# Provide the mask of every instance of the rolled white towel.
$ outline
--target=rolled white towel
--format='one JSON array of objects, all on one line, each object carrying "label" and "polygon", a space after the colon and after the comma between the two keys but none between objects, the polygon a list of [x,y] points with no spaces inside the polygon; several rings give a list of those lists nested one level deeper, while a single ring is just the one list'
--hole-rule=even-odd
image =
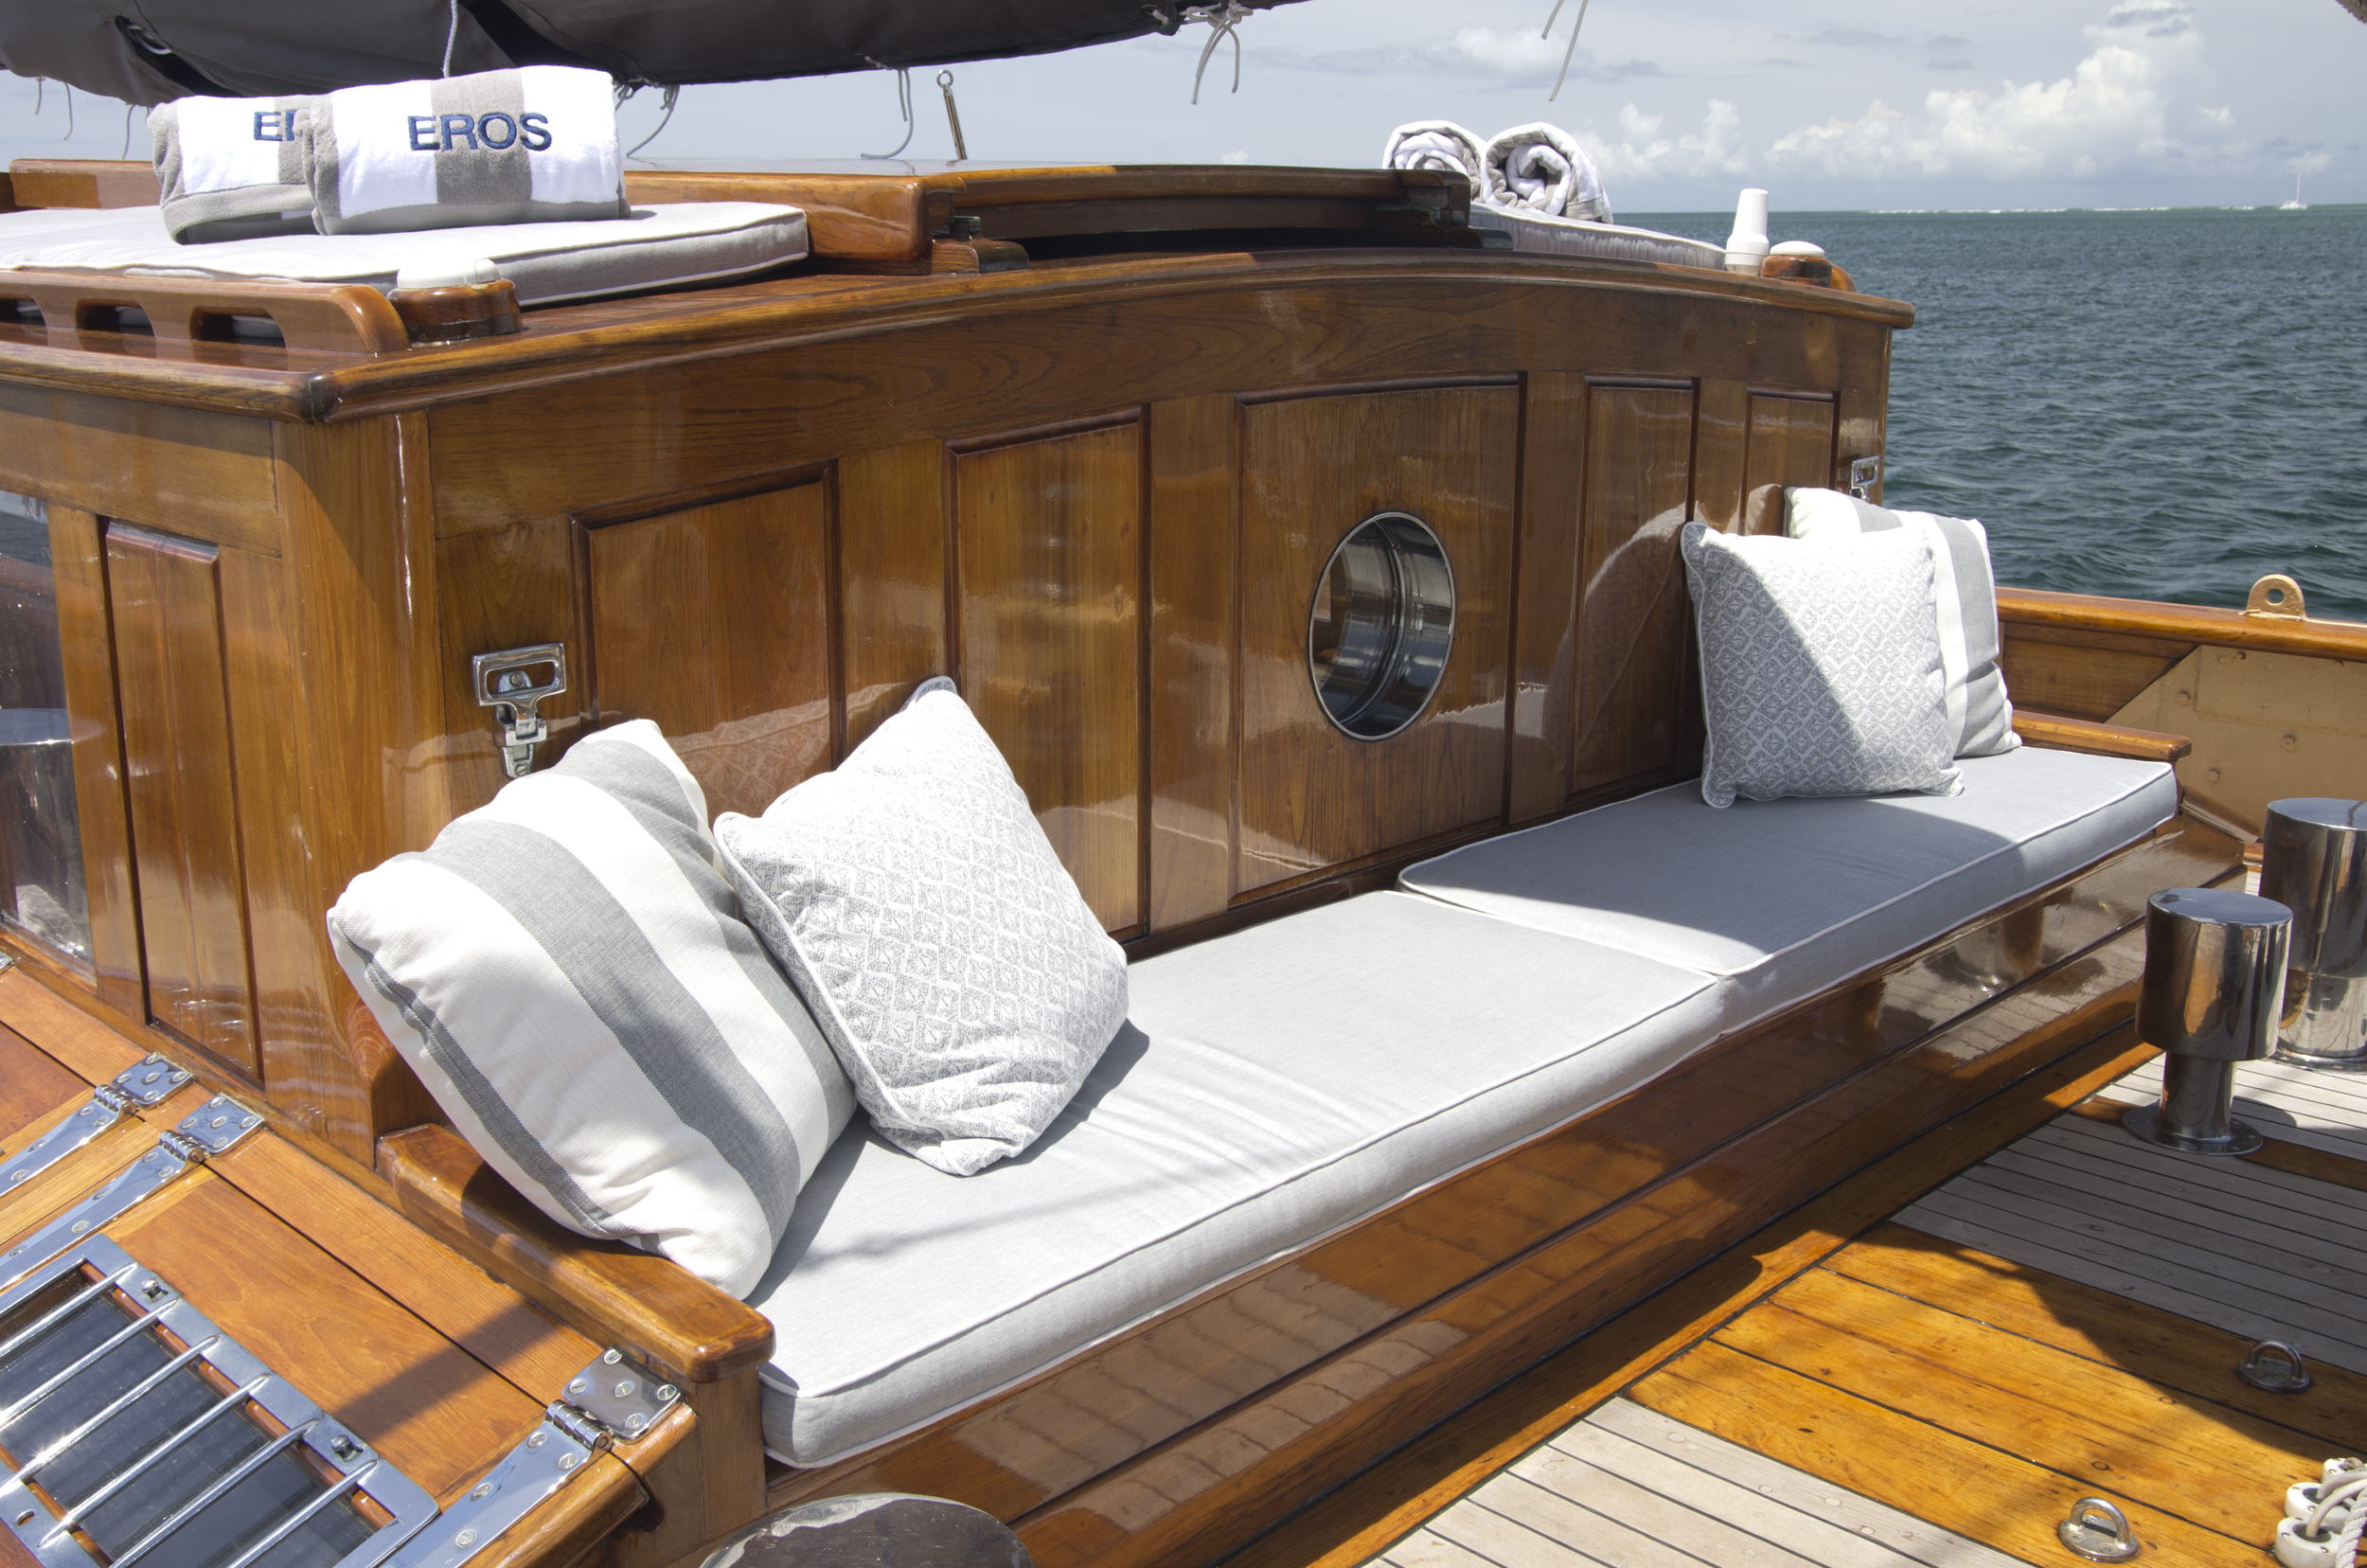
[{"label": "rolled white towel", "polygon": [[1473,133],[1449,120],[1409,122],[1392,133],[1384,148],[1383,168],[1436,170],[1461,173],[1470,181],[1475,198],[1482,193],[1483,145]]},{"label": "rolled white towel", "polygon": [[484,224],[617,218],[627,214],[614,102],[609,76],[591,69],[538,65],[508,70],[343,89],[316,100],[309,118],[311,193],[323,233],[382,233]]},{"label": "rolled white towel", "polygon": [[1483,201],[1496,206],[1602,223],[1612,223],[1612,212],[1593,160],[1572,136],[1558,127],[1539,122],[1499,133],[1485,148]]},{"label": "rolled white towel", "polygon": [[312,231],[313,211],[303,127],[311,98],[222,98],[199,96],[158,105],[148,116],[165,228],[177,242],[192,243]]}]

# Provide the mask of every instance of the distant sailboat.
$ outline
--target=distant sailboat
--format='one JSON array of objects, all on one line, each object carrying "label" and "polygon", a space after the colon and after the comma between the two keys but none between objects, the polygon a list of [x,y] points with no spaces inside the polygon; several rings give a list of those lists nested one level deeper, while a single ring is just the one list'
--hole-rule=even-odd
[{"label": "distant sailboat", "polygon": [[2307,205],[2300,199],[2301,186],[2301,175],[2297,172],[2296,181],[2296,188],[2294,197],[2280,205],[2279,210],[2293,211],[2307,210]]}]

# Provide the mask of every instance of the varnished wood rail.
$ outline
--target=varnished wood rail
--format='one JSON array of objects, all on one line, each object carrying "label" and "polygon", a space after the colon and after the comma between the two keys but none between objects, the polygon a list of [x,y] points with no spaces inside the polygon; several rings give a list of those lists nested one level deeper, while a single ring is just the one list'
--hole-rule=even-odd
[{"label": "varnished wood rail", "polygon": [[2017,626],[2031,625],[2125,633],[2185,644],[2204,643],[2229,647],[2347,659],[2367,659],[2367,624],[2277,615],[2254,615],[2242,611],[2006,587],[1998,589],[1998,612],[2009,638]]}]

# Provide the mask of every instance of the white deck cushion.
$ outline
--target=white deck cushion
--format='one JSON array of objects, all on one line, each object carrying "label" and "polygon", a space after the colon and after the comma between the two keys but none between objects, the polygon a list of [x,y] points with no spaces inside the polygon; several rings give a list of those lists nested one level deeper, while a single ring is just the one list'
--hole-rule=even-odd
[{"label": "white deck cushion", "polygon": [[493,1167],[561,1224],[649,1247],[734,1294],[745,1294],[767,1266],[800,1188],[853,1114],[854,1096],[817,1026],[739,915],[706,834],[703,793],[647,720],[582,738],[557,765],[507,785],[489,805],[452,822],[425,853],[400,855],[353,880],[328,918],[337,956],[371,1012],[460,1131]]},{"label": "white deck cushion", "polygon": [[522,304],[544,304],[635,289],[677,286],[747,274],[803,258],[808,250],[806,216],[795,208],[749,202],[651,205],[614,220],[534,223],[373,235],[293,234],[183,246],[169,238],[156,206],[95,211],[0,213],[0,267],[363,284],[388,291],[402,269],[456,274],[484,259],[516,287]]},{"label": "white deck cushion", "polygon": [[1830,489],[1792,488],[1786,492],[1786,533],[1795,539],[1831,539],[1905,528],[1924,533],[1935,561],[1933,606],[1942,656],[1948,715],[1957,756],[1986,756],[2012,749],[2021,743],[2012,728],[2012,708],[1998,663],[2001,642],[1993,572],[1984,527],[1978,521],[1890,510]]},{"label": "white deck cushion", "polygon": [[1707,808],[1686,783],[1466,847],[1407,868],[1400,880],[1407,888],[1502,918],[1628,951],[1718,977],[1730,1027],[1806,998],[1871,965],[1931,940],[1977,915],[2042,886],[2139,838],[2176,812],[2178,787],[2168,765],[2030,748],[1961,761],[1966,786],[1959,796],[1903,795],[1743,802],[1723,812]]},{"label": "white deck cushion", "polygon": [[716,822],[717,840],[748,918],[811,1003],[866,1113],[891,1141],[940,1170],[969,1176],[1028,1147],[1067,1103],[1127,1016],[1128,966],[1065,870],[1002,756],[947,678],[929,680],[836,770],[808,779],[774,801],[759,819],[726,812]]},{"label": "white deck cushion", "polygon": [[[948,1177],[852,1129],[802,1198],[773,1270],[750,1299],[775,1323],[779,1348],[763,1374],[766,1446],[792,1464],[824,1465],[1006,1386],[1254,1265],[1324,1235],[1644,1082],[1710,1036],[1716,1010],[1703,976],[1401,895],[1382,892],[1293,916],[1142,962],[1132,969],[1130,1022],[1060,1118],[1028,1152],[965,1180]],[[1277,1316],[1325,1310],[1371,1327],[1400,1308],[1285,1273],[1276,1276]],[[1013,1432],[1004,1463],[1061,1465],[1057,1436]]]},{"label": "white deck cushion", "polygon": [[1679,538],[1701,647],[1701,704],[1709,722],[1709,742],[1701,757],[1701,798],[1717,807],[1790,795],[1879,794],[1901,789],[1949,795],[1958,787],[1941,676],[1939,633],[1931,616],[1931,549],[1921,534],[1899,531],[1828,540],[1730,538],[1702,523],[1687,523]]}]

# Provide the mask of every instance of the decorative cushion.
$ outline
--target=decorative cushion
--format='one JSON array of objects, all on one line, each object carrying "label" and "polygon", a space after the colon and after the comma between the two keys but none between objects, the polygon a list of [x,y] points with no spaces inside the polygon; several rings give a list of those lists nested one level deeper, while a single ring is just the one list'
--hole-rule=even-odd
[{"label": "decorative cushion", "polygon": [[1907,528],[1825,541],[1727,537],[1700,523],[1688,523],[1680,539],[1697,617],[1708,733],[1701,791],[1711,807],[1728,807],[1738,794],[1756,800],[1897,792],[1954,793],[1961,786],[1943,702],[1942,666],[1931,602],[1933,558],[1922,533]]},{"label": "decorative cushion", "polygon": [[1905,528],[1923,533],[1935,561],[1934,607],[1946,685],[1947,712],[1956,756],[1990,756],[2012,750],[2021,743],[2012,725],[2012,708],[1998,662],[2001,641],[1993,572],[1984,526],[1979,521],[1889,510],[1837,490],[1795,488],[1786,493],[1786,533],[1796,540],[1826,539]]},{"label": "decorative cushion", "polygon": [[717,839],[749,918],[809,997],[865,1110],[887,1139],[939,1170],[966,1176],[1026,1149],[1064,1108],[1125,1020],[1128,995],[1125,955],[1104,933],[1054,852],[1007,765],[947,679],[931,680],[835,770],[795,786],[755,819],[727,812],[716,822]]},{"label": "decorative cushion", "polygon": [[589,1235],[625,1239],[667,1256],[718,1287],[743,1296],[764,1273],[802,1186],[854,1113],[853,1092],[804,1005],[746,924],[715,861],[703,793],[650,722],[642,720],[582,738],[555,767],[506,785],[490,804],[450,824],[425,853],[400,855],[353,881],[328,918],[336,955],[382,1026],[477,1152],[556,1221]]}]

